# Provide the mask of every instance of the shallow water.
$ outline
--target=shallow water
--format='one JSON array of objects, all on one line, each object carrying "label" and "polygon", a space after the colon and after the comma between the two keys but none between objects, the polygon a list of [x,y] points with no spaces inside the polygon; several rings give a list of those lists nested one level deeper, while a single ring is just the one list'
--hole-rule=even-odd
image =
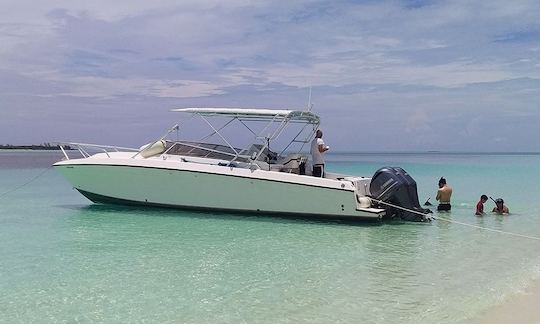
[{"label": "shallow water", "polygon": [[[207,323],[223,322],[408,323],[465,322],[506,295],[521,289],[538,273],[540,264],[539,241],[503,235],[440,221],[424,224],[395,222],[378,224],[328,222],[282,218],[94,205],[79,194],[53,169],[41,173],[60,156],[58,152],[0,152],[0,290],[0,312],[4,322],[95,322],[174,322]],[[540,236],[540,210],[535,198],[540,191],[540,156],[530,155],[406,154],[337,154],[328,156],[329,171],[368,175],[385,165],[403,166],[418,182],[420,200],[434,199],[438,177],[445,176],[454,190],[452,213],[435,214],[458,221],[533,236]],[[509,216],[474,217],[474,207],[481,194],[504,198],[513,213]],[[35,180],[15,191],[4,194],[37,176]],[[486,210],[494,206],[488,201]]]}]

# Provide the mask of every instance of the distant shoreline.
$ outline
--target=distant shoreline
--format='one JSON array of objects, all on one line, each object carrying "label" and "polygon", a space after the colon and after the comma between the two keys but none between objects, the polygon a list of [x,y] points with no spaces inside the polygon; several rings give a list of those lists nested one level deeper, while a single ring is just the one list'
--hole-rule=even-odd
[{"label": "distant shoreline", "polygon": [[[43,144],[41,145],[11,145],[7,144],[9,145],[0,145],[0,150],[61,150],[60,146],[58,145]],[[73,149],[72,148],[68,146],[64,146],[64,149],[69,150]]]},{"label": "distant shoreline", "polygon": [[[540,155],[540,152],[518,152],[520,151],[512,152],[491,152],[487,151],[483,152],[451,151],[435,151],[432,150],[428,151],[376,151],[364,151],[360,152],[348,151],[337,151],[329,152],[329,155],[436,155],[480,155],[478,156],[487,155],[485,156],[494,155]],[[0,150],[46,150],[50,151],[61,150],[59,145],[54,145],[47,143],[35,145],[14,145],[8,144],[0,145]],[[75,149],[67,145],[62,147],[66,150],[73,150]]]}]

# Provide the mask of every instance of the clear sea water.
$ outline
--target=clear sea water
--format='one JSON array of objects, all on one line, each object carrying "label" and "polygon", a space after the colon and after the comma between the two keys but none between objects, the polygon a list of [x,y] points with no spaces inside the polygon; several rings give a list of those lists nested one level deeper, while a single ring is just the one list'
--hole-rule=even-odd
[{"label": "clear sea water", "polygon": [[[45,169],[61,157],[59,152],[26,152],[0,151],[0,317],[2,322],[67,322],[256,323],[465,323],[482,311],[526,287],[540,272],[540,241],[504,235],[440,221],[427,224],[392,222],[377,224],[357,224],[158,209],[133,208],[92,204],[77,192],[53,169]],[[421,202],[435,195],[439,176],[445,176],[454,190],[452,211],[438,216],[481,226],[533,236],[540,236],[540,155],[444,154],[337,154],[328,156],[328,170],[371,176],[379,167],[390,165],[403,167],[416,179]],[[474,207],[481,194],[504,198],[513,215],[474,217]],[[36,176],[35,180],[13,191]],[[486,210],[494,206],[488,201]]]}]

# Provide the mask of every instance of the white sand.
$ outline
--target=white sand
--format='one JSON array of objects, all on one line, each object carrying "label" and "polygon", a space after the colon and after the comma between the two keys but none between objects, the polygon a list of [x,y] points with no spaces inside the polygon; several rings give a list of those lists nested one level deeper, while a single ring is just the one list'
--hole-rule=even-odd
[{"label": "white sand", "polygon": [[504,323],[521,324],[532,324],[536,323],[540,324],[540,280],[536,280],[521,293],[509,296],[502,304],[493,307],[487,310],[474,319],[470,321],[470,323],[477,324],[500,324]]}]

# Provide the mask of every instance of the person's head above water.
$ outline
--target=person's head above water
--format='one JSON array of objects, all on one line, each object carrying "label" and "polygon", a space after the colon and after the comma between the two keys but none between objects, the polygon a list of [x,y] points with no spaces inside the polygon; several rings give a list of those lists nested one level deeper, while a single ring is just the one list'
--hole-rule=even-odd
[{"label": "person's head above water", "polygon": [[501,198],[497,198],[495,201],[496,205],[501,205],[501,207],[504,203],[504,200]]},{"label": "person's head above water", "polygon": [[486,202],[488,199],[489,198],[485,195],[481,195],[481,200],[482,202]]},{"label": "person's head above water", "polygon": [[322,138],[323,134],[322,130],[318,129],[316,132],[316,138]]},{"label": "person's head above water", "polygon": [[443,177],[441,177],[438,183],[439,187],[442,188],[445,184],[446,186],[446,179]]}]

